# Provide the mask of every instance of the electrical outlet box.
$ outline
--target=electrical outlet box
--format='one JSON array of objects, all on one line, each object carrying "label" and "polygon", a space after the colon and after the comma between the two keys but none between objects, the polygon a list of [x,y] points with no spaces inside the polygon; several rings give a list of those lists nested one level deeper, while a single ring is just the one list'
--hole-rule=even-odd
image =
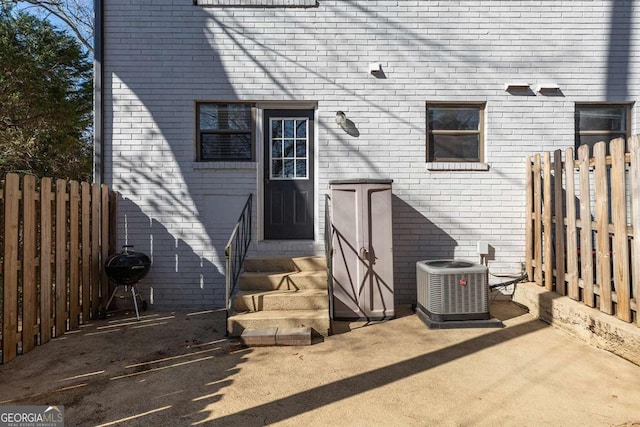
[{"label": "electrical outlet box", "polygon": [[487,242],[483,241],[478,241],[477,244],[477,251],[479,255],[488,255],[489,253],[489,245]]},{"label": "electrical outlet box", "polygon": [[372,73],[380,73],[382,69],[382,65],[379,63],[370,63],[369,66],[369,72]]}]

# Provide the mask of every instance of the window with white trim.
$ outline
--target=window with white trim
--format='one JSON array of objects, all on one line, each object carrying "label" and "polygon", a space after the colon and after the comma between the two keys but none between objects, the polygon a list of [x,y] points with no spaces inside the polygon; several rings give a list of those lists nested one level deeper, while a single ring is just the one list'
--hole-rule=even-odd
[{"label": "window with white trim", "polygon": [[251,104],[233,103],[196,103],[197,125],[197,161],[254,161],[254,109]]},{"label": "window with white trim", "polygon": [[[631,106],[627,104],[577,104],[575,108],[575,143],[576,155],[578,148],[582,145],[589,145],[590,155],[593,155],[593,147],[597,142],[604,141],[608,143],[611,139],[622,138],[627,139],[630,134],[630,116]],[[609,152],[607,143],[607,153]]]},{"label": "window with white trim", "polygon": [[463,104],[449,103],[427,103],[427,162],[483,162],[484,104],[468,103]]}]

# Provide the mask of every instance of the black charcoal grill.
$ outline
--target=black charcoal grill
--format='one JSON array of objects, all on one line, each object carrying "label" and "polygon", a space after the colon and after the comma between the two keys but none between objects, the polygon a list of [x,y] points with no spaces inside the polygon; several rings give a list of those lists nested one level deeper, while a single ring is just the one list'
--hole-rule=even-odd
[{"label": "black charcoal grill", "polygon": [[142,300],[141,296],[136,290],[135,285],[146,276],[150,269],[151,265],[151,260],[147,255],[141,252],[133,251],[133,246],[129,245],[124,245],[121,252],[111,255],[105,263],[105,274],[117,285],[112,294],[105,308],[107,310],[116,294],[120,286],[124,286],[126,292],[130,287],[133,300],[137,319],[140,320],[138,305],[138,299],[140,299],[142,310],[146,310],[147,306],[146,301]]}]

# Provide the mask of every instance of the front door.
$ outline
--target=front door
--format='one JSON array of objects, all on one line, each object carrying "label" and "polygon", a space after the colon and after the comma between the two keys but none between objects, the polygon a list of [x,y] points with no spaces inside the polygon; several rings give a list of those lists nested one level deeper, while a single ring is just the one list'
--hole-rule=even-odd
[{"label": "front door", "polygon": [[265,110],[264,115],[265,158],[264,163],[264,239],[313,239],[314,223],[314,166],[313,110]]}]

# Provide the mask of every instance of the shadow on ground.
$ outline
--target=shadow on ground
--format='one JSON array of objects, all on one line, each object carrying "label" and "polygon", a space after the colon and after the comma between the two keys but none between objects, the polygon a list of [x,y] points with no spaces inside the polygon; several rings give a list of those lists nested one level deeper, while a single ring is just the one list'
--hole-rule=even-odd
[{"label": "shadow on ground", "polygon": [[571,425],[619,425],[640,420],[640,386],[625,379],[640,376],[640,368],[610,354],[588,346],[540,322],[509,301],[493,301],[491,312],[506,323],[503,329],[430,330],[406,307],[398,308],[399,317],[386,322],[364,325],[307,347],[280,347],[246,348],[224,337],[224,311],[209,311],[197,313],[145,313],[141,321],[122,315],[92,324],[41,347],[0,368],[0,404],[65,405],[66,425],[122,425],[147,426],[218,425],[226,426],[291,425],[523,425],[528,424]]},{"label": "shadow on ground", "polygon": [[224,337],[224,312],[214,311],[190,313],[160,312],[143,314],[140,321],[136,321],[134,312],[119,312],[103,321],[95,321],[63,336],[0,368],[2,383],[0,387],[0,404],[21,404],[65,405],[66,425],[113,425],[123,423],[145,425],[152,414],[166,420],[180,420],[177,425],[189,424],[205,417],[201,412],[204,405],[219,401],[222,397],[222,390],[233,382],[229,377],[238,372],[249,350]]}]

